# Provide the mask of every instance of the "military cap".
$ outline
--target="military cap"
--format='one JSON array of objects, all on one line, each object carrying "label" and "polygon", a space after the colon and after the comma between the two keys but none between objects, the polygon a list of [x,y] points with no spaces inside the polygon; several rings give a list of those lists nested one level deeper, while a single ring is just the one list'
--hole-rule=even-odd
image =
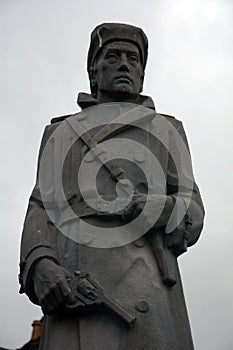
[{"label": "military cap", "polygon": [[131,42],[138,47],[141,59],[143,65],[143,69],[145,69],[147,59],[148,51],[148,40],[145,34],[142,29],[131,25],[119,23],[104,23],[99,25],[95,28],[91,34],[91,39],[90,46],[88,54],[88,59],[87,66],[89,74],[90,70],[93,65],[95,59],[100,52],[104,45],[110,42],[115,41],[126,41]]}]

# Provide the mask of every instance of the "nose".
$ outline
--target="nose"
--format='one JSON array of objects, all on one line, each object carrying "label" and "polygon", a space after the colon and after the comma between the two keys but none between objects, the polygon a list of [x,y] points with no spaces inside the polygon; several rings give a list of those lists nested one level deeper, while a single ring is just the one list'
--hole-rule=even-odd
[{"label": "nose", "polygon": [[124,54],[122,54],[121,57],[120,66],[119,64],[118,71],[124,71],[129,72],[129,64],[127,58],[128,57]]}]

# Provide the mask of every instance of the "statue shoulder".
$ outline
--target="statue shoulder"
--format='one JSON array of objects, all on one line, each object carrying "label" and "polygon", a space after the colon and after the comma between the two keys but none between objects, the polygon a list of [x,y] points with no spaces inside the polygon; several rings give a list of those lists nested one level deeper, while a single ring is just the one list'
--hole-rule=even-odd
[{"label": "statue shoulder", "polygon": [[72,113],[74,114],[70,114],[57,117],[53,117],[47,125],[45,125],[42,141],[44,142],[44,140],[48,140],[49,138],[52,134],[63,121],[72,116],[79,114],[80,113]]},{"label": "statue shoulder", "polygon": [[71,116],[76,114],[75,112],[74,114],[70,114],[57,117],[53,117],[50,122],[52,124],[54,124],[59,123],[63,121],[69,117],[71,117]]},{"label": "statue shoulder", "polygon": [[174,116],[163,113],[156,113],[163,117],[169,120],[177,121],[178,122],[182,122],[179,120]]},{"label": "statue shoulder", "polygon": [[166,114],[162,113],[156,113],[167,120],[172,124],[173,124],[173,125],[178,127],[178,126],[182,125],[182,121],[171,115]]}]

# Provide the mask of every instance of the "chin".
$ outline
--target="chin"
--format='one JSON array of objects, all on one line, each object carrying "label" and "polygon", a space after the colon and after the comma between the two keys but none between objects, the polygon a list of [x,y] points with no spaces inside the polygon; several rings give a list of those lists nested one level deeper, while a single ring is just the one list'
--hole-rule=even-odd
[{"label": "chin", "polygon": [[138,96],[138,94],[124,91],[119,91],[117,95],[117,96],[123,100],[126,99],[136,99]]},{"label": "chin", "polygon": [[111,91],[111,94],[122,99],[136,98],[137,97],[139,93],[137,93],[133,91],[132,90],[129,86],[123,86],[125,87],[118,88]]}]

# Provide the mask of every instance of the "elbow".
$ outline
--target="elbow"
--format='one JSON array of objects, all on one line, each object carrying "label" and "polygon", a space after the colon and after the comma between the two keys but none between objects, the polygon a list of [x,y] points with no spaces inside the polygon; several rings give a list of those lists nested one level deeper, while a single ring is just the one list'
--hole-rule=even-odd
[{"label": "elbow", "polygon": [[189,247],[195,244],[199,239],[204,226],[204,221],[205,213],[204,208],[199,208],[198,213],[196,210],[193,220],[193,224],[189,227],[188,228],[188,247]]}]

